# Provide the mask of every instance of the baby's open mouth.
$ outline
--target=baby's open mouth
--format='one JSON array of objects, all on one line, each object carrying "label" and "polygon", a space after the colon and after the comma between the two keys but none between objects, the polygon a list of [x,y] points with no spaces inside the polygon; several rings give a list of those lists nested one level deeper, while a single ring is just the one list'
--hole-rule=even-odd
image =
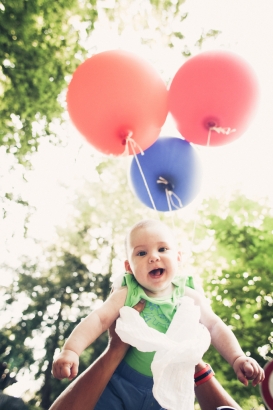
[{"label": "baby's open mouth", "polygon": [[154,277],[158,277],[162,275],[164,271],[164,269],[160,268],[156,268],[158,269],[154,269],[149,272],[149,274],[153,276]]}]

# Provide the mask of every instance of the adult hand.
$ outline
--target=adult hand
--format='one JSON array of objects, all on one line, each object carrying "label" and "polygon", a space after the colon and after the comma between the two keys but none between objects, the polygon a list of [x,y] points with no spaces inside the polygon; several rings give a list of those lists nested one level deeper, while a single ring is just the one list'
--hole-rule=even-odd
[{"label": "adult hand", "polygon": [[[115,332],[115,321],[109,329],[109,343],[108,347],[103,354],[71,383],[55,401],[50,408],[50,410],[79,410],[93,410],[100,396],[118,365],[123,358],[129,346],[120,340],[120,339]],[[141,301],[134,307],[139,313],[143,310],[145,305],[145,301]]]}]

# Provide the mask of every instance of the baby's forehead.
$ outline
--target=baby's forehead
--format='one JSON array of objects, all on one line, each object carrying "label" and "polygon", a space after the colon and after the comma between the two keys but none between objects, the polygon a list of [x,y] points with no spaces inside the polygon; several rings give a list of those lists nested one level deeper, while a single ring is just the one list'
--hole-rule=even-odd
[{"label": "baby's forehead", "polygon": [[158,237],[162,242],[171,242],[176,243],[175,237],[172,231],[168,226],[164,224],[159,222],[150,221],[146,221],[142,223],[139,223],[132,227],[128,234],[127,239],[127,244],[130,244],[140,237],[149,240],[149,237],[154,236]]},{"label": "baby's forehead", "polygon": [[144,225],[142,226],[138,226],[134,227],[131,231],[130,236],[134,236],[136,234],[144,234],[151,235],[155,233],[159,233],[158,234],[163,236],[168,235],[172,234],[171,233],[168,229],[168,228],[163,225]]}]

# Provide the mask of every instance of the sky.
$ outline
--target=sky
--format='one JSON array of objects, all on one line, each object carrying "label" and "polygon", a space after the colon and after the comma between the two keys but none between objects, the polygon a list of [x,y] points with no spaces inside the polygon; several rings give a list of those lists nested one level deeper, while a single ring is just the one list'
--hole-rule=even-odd
[{"label": "sky", "polygon": [[[216,171],[213,177],[212,169],[208,170],[211,179],[215,178],[215,183],[208,187],[210,181],[206,181],[208,190],[216,190],[221,178],[223,183],[233,189],[239,184],[248,195],[263,195],[268,196],[272,199],[273,189],[272,178],[273,118],[272,114],[273,100],[273,79],[272,75],[273,61],[273,28],[270,20],[273,10],[273,2],[265,1],[228,1],[223,0],[217,1],[205,1],[207,2],[197,1],[188,2],[195,11],[192,15],[192,21],[187,22],[191,27],[204,24],[207,28],[211,27],[221,30],[222,34],[217,41],[220,47],[237,53],[246,59],[257,73],[260,85],[261,98],[257,114],[246,133],[235,143],[223,147],[215,153],[210,152],[215,162],[212,167]],[[214,47],[211,43],[208,47]],[[217,162],[217,155],[220,156]]]},{"label": "sky", "polygon": [[[233,190],[240,186],[248,195],[267,196],[273,197],[273,185],[270,177],[272,173],[273,123],[272,109],[273,105],[273,29],[270,17],[273,13],[273,3],[269,0],[258,1],[254,0],[187,0],[184,5],[184,9],[189,13],[182,26],[186,41],[190,48],[196,55],[201,51],[193,46],[201,33],[212,29],[222,31],[218,38],[205,41],[202,51],[220,49],[236,52],[246,59],[258,76],[261,96],[258,109],[245,134],[235,142],[218,148],[204,148],[196,146],[204,163],[203,192],[212,194],[222,188]],[[120,48],[137,53],[148,60],[152,61],[156,69],[172,78],[183,62],[175,49],[163,50],[159,43],[151,50],[140,44],[139,33],[128,27],[122,36],[118,36],[111,27],[100,25],[90,38],[89,43],[90,50],[94,50],[94,43],[99,51]],[[169,116],[162,130],[161,135],[180,135]],[[77,134],[71,125],[71,133]]]},{"label": "sky", "polygon": [[[258,75],[261,93],[260,103],[256,115],[245,134],[235,142],[218,148],[196,147],[203,164],[203,182],[199,200],[208,195],[229,195],[239,188],[245,195],[255,199],[267,196],[273,203],[273,117],[272,113],[273,101],[273,4],[272,0],[187,0],[184,5],[184,10],[190,12],[183,24],[183,33],[190,47],[197,55],[199,51],[194,45],[201,33],[212,29],[222,31],[216,40],[210,39],[204,43],[202,51],[220,49],[236,52],[249,62]],[[37,209],[30,225],[30,235],[43,240],[50,240],[54,234],[54,226],[65,223],[69,208],[69,202],[73,195],[73,190],[80,186],[84,177],[91,173],[90,153],[95,151],[79,134],[68,119],[64,127],[58,131],[69,136],[67,147],[57,147],[44,143],[33,161],[34,171],[28,174],[29,183],[23,189],[26,196]],[[159,42],[152,51],[140,44],[139,34],[128,27],[122,36],[118,36],[114,29],[102,23],[88,40],[91,54],[95,44],[98,52],[118,48],[135,52],[144,58],[151,60],[158,70],[166,73],[171,79],[183,62],[175,49],[162,49]],[[0,222],[0,263],[5,262],[16,265],[18,254],[38,252],[32,241],[22,241],[21,220],[23,215],[17,212],[8,224],[4,221]],[[169,116],[160,135],[180,136]],[[8,163],[4,153],[0,149],[0,163],[8,169]],[[20,177],[13,176],[12,180],[6,178],[5,184],[19,184]],[[0,278],[0,284],[9,283],[6,276],[3,272]],[[196,206],[194,205],[185,212],[196,212]],[[20,386],[18,382],[15,394],[20,394]],[[63,183],[71,187],[70,191],[64,188]]]},{"label": "sky", "polygon": [[[221,195],[228,196],[238,188],[246,195],[254,199],[267,196],[273,202],[273,163],[272,159],[273,145],[273,117],[272,113],[273,101],[273,26],[270,18],[273,14],[273,2],[269,0],[187,0],[182,9],[189,14],[181,26],[187,43],[195,55],[203,51],[221,49],[237,53],[249,63],[258,76],[261,96],[259,106],[256,113],[244,135],[234,142],[220,147],[206,147],[194,146],[200,155],[203,168],[202,189],[196,201],[201,201],[204,196]],[[74,189],[80,186],[84,178],[92,175],[92,164],[90,164],[90,155],[95,149],[82,138],[69,119],[57,132],[69,137],[66,147],[55,147],[47,143],[42,144],[38,153],[33,159],[34,171],[28,173],[27,177],[29,182],[22,187],[24,195],[37,210],[31,218],[30,235],[42,240],[50,240],[54,234],[55,226],[65,223]],[[120,48],[137,53],[141,57],[151,61],[155,68],[171,80],[184,61],[181,55],[175,48],[165,48],[157,41],[152,50],[141,43],[139,33],[129,25],[122,35],[118,35],[114,24],[110,25],[101,16],[100,23],[86,42],[91,53]],[[21,241],[22,233],[22,215],[17,210],[12,219],[2,222],[0,226],[0,243],[1,249],[0,262],[14,263],[17,254],[36,252],[31,241]],[[221,34],[215,39],[206,40],[201,50],[194,46],[201,33],[211,29],[220,30]],[[160,135],[181,136],[169,115]],[[189,213],[196,212],[196,202],[179,212]],[[0,150],[0,160],[3,167],[8,165],[4,152]],[[5,184],[20,184],[20,177],[6,180]],[[70,187],[70,191],[64,188],[64,184]],[[172,29],[178,29],[173,22]]]}]

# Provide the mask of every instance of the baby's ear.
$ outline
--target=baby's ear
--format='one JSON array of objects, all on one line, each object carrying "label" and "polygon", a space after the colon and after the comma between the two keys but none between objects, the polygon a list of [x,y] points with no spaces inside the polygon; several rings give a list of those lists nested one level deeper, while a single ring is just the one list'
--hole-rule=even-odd
[{"label": "baby's ear", "polygon": [[177,258],[178,261],[180,262],[182,259],[181,251],[178,251]]},{"label": "baby's ear", "polygon": [[127,259],[124,263],[125,268],[126,272],[132,274],[133,273],[131,268],[130,265],[129,261]]}]

